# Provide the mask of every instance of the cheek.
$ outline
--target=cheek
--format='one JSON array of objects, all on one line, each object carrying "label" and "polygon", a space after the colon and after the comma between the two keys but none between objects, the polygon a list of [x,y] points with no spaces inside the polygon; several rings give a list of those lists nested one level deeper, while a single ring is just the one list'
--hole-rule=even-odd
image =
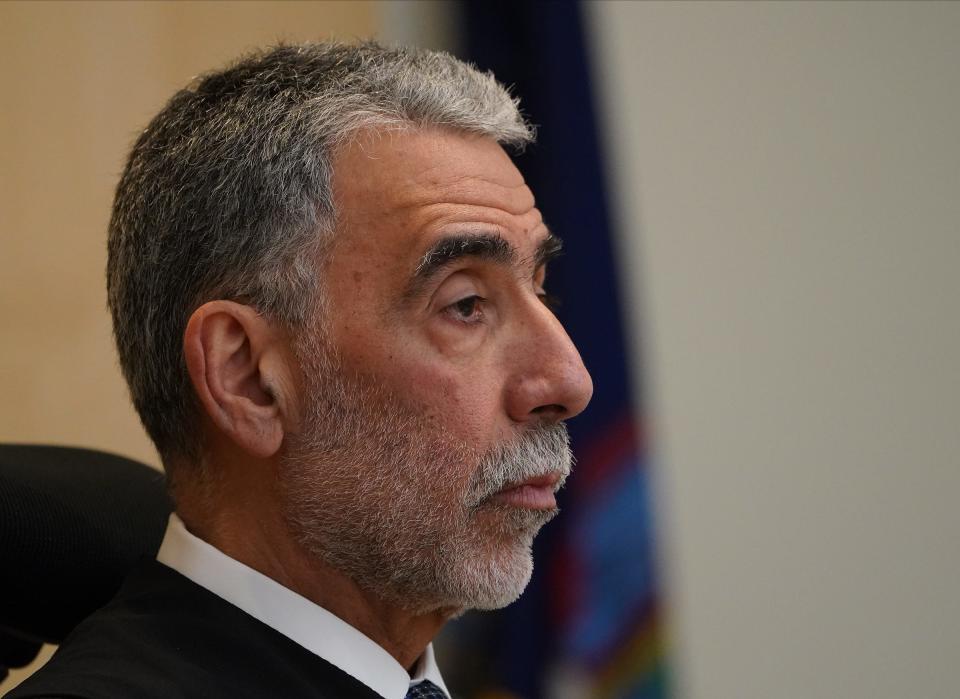
[{"label": "cheek", "polygon": [[407,389],[407,395],[422,407],[424,413],[432,423],[436,422],[455,432],[459,438],[481,443],[490,438],[491,427],[497,424],[497,415],[502,412],[501,383],[488,372],[435,361],[429,364],[417,362],[406,367],[402,380]]}]

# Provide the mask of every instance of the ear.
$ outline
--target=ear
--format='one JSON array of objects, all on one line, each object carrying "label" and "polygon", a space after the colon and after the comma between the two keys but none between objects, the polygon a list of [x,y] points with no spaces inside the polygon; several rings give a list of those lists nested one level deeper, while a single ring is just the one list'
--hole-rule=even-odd
[{"label": "ear", "polygon": [[216,427],[238,446],[255,457],[268,458],[278,451],[283,440],[286,420],[295,401],[286,336],[251,307],[230,301],[218,300],[206,303],[195,311],[189,319],[184,335],[183,351],[188,371],[199,402]]}]

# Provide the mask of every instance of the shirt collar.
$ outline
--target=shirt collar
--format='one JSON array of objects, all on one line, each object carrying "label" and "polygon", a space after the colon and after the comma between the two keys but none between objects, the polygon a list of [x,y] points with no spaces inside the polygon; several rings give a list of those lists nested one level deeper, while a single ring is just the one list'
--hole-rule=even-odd
[{"label": "shirt collar", "polygon": [[403,699],[411,685],[426,679],[431,681],[449,695],[435,661],[432,644],[428,645],[420,659],[413,677],[384,649],[361,632],[325,609],[259,572],[232,558],[189,532],[176,514],[171,514],[163,541],[157,555],[157,560],[269,626],[356,679],[386,699]]}]

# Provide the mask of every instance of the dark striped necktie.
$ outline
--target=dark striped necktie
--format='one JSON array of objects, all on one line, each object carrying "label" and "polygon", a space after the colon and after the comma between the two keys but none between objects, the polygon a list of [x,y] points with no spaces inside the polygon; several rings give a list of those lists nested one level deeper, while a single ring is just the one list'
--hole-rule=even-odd
[{"label": "dark striped necktie", "polygon": [[448,699],[447,695],[439,688],[434,684],[428,680],[423,680],[415,685],[411,686],[408,691],[405,699]]}]

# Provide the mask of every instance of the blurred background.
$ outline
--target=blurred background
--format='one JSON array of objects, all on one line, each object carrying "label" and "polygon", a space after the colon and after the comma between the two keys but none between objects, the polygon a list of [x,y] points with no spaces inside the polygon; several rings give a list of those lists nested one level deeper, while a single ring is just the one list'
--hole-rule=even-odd
[{"label": "blurred background", "polygon": [[0,2],[0,415],[0,441],[69,444],[104,449],[159,464],[131,408],[115,359],[104,295],[105,231],[114,187],[133,138],[173,92],[198,74],[253,48],[285,40],[372,37],[453,51],[511,83],[540,131],[539,144],[517,159],[550,225],[565,239],[568,255],[551,275],[551,289],[562,297],[561,315],[596,380],[592,409],[571,423],[579,464],[561,503],[565,511],[538,540],[536,578],[521,602],[499,614],[469,614],[445,633],[437,653],[451,689],[462,698],[688,697],[696,699],[957,697],[960,692],[960,112],[960,3],[387,2]]}]

